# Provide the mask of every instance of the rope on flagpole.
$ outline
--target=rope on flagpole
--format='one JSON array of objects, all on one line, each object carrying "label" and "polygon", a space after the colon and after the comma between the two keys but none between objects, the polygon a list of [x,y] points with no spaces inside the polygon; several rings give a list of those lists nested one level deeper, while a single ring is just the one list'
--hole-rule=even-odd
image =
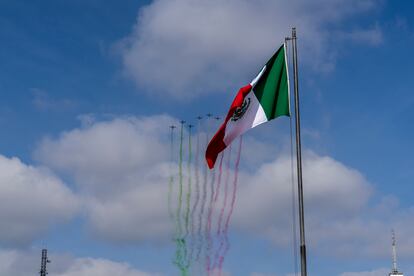
[{"label": "rope on flagpole", "polygon": [[297,221],[296,212],[297,212],[296,207],[296,196],[295,183],[294,178],[295,180],[294,171],[294,163],[293,159],[294,155],[293,144],[293,139],[292,120],[290,116],[289,120],[290,124],[290,146],[291,180],[291,186],[292,214],[292,229],[293,245],[294,251],[293,249],[294,261],[294,275],[297,276],[298,274],[298,253],[297,246],[298,248],[297,228],[296,219]]}]

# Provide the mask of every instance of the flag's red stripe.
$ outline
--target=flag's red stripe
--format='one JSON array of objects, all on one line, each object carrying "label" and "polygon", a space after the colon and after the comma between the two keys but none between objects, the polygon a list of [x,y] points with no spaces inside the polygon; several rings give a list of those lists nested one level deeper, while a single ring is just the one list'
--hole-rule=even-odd
[{"label": "flag's red stripe", "polygon": [[209,143],[207,148],[205,157],[208,165],[211,170],[214,167],[218,154],[224,150],[228,146],[224,142],[225,132],[227,123],[233,115],[236,108],[241,107],[247,94],[251,91],[252,87],[250,83],[240,89],[232,103],[224,122]]}]

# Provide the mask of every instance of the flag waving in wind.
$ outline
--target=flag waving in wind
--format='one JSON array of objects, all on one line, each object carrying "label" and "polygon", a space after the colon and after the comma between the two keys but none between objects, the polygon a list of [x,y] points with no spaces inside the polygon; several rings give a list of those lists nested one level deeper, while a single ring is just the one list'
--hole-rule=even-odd
[{"label": "flag waving in wind", "polygon": [[206,152],[206,159],[210,170],[214,167],[218,154],[224,150],[233,140],[246,131],[258,125],[284,115],[290,116],[290,109],[288,71],[286,60],[286,48],[283,44],[270,59],[251,83],[241,88],[233,101],[226,117],[219,129],[208,145]]}]

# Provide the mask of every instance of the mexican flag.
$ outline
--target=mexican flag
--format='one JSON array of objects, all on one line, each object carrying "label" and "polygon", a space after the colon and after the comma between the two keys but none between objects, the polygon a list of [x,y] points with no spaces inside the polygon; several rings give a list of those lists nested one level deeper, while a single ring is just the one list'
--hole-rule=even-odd
[{"label": "mexican flag", "polygon": [[246,131],[254,127],[283,115],[290,116],[290,110],[288,70],[286,55],[286,48],[283,44],[261,70],[251,83],[241,88],[234,99],[223,123],[208,145],[205,156],[210,170],[214,167],[218,154],[224,150],[231,142]]}]

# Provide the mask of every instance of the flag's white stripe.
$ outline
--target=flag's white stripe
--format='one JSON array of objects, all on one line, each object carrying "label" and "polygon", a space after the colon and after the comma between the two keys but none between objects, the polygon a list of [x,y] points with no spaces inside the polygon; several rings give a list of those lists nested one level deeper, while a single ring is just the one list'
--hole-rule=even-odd
[{"label": "flag's white stripe", "polygon": [[268,119],[262,106],[259,102],[255,95],[253,91],[252,92],[252,93],[255,99],[258,103],[258,109],[257,109],[255,118],[252,125],[252,128],[257,126],[263,123],[268,121]]},{"label": "flag's white stripe", "polygon": [[246,131],[260,124],[268,121],[263,108],[252,90],[246,97],[246,100],[250,99],[250,103],[246,111],[241,118],[236,121],[229,120],[226,126],[224,140],[225,145],[229,145],[233,140]]},{"label": "flag's white stripe", "polygon": [[288,51],[286,41],[284,44],[285,63],[285,65],[287,78],[288,94],[289,112],[289,116],[291,116],[291,106],[290,89],[289,70],[287,54]]},{"label": "flag's white stripe", "polygon": [[265,65],[256,77],[251,81],[250,85],[254,88],[258,81],[261,77],[265,71],[266,69],[266,65]]}]

